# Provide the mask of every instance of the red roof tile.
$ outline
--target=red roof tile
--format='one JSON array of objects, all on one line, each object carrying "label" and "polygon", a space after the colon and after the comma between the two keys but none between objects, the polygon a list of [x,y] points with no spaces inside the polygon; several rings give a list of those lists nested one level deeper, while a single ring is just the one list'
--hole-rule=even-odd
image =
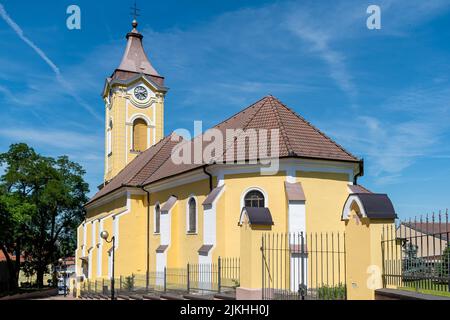
[{"label": "red roof tile", "polygon": [[[319,130],[286,106],[273,96],[267,96],[214,127],[222,132],[225,138],[227,129],[242,129],[244,133],[250,129],[264,130],[279,129],[279,158],[298,157],[355,162],[359,160]],[[204,162],[188,164],[175,164],[172,160],[171,155],[174,148],[179,142],[175,141],[181,137],[172,134],[140,155],[118,174],[113,180],[94,196],[90,203],[123,186],[144,186],[160,180],[180,174],[210,164]],[[227,151],[232,155],[234,160],[238,159],[253,160],[258,158],[260,143],[246,143],[245,150],[237,150],[237,137],[231,144],[224,140],[223,155],[214,155],[217,160],[229,160],[225,155]],[[204,139],[200,136],[186,142],[191,150],[191,159],[194,159],[194,147],[196,139]],[[270,138],[267,143],[270,151]],[[244,137],[242,132],[238,137]],[[203,143],[203,148],[209,144]],[[234,143],[234,153],[232,148]]]}]

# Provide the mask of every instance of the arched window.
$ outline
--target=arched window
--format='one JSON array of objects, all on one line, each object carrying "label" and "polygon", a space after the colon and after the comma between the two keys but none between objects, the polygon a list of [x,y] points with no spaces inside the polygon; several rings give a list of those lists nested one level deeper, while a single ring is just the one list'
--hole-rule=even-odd
[{"label": "arched window", "polygon": [[247,207],[265,207],[265,198],[262,192],[261,192],[257,190],[252,190],[245,195],[244,202],[244,206]]},{"label": "arched window", "polygon": [[189,202],[188,203],[188,233],[196,233],[197,231],[197,208],[196,201],[194,198],[190,198]]},{"label": "arched window", "polygon": [[139,118],[134,121],[133,126],[133,151],[140,152],[144,152],[147,148],[147,131],[148,127],[146,121],[140,118]]},{"label": "arched window", "polygon": [[112,135],[113,123],[110,119],[107,131],[107,154],[110,155],[112,154]]},{"label": "arched window", "polygon": [[158,203],[155,208],[155,225],[154,232],[157,234],[161,233],[160,232],[160,221],[161,213],[160,206]]}]

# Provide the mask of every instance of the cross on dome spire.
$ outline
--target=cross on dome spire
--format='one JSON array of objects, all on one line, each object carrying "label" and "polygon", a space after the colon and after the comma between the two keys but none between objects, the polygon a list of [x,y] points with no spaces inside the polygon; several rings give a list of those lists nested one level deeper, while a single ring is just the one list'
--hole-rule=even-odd
[{"label": "cross on dome spire", "polygon": [[137,3],[135,0],[134,5],[134,6],[130,8],[133,11],[129,14],[133,17],[133,21],[132,24],[133,28],[137,28],[138,25],[137,18],[138,17],[140,16],[140,12],[141,10],[137,7]]}]

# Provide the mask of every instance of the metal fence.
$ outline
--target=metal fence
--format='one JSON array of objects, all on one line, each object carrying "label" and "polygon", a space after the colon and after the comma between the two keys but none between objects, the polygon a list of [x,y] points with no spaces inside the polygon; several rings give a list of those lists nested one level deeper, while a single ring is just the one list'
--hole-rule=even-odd
[{"label": "metal fence", "polygon": [[[185,268],[165,268],[163,272],[150,272],[148,275],[144,274],[134,274],[127,276],[120,276],[115,279],[115,295],[134,295],[154,293],[200,294],[217,293],[227,293],[234,292],[239,285],[240,281],[240,258],[223,258],[219,257],[217,263],[207,264],[187,264]],[[81,286],[81,294],[97,294],[108,296],[111,294],[111,289],[110,280],[102,279],[97,280],[85,280]]]},{"label": "metal fence", "polygon": [[262,276],[263,300],[346,300],[346,282],[345,233],[313,233],[309,234],[299,233],[268,233],[263,235],[262,242]]},{"label": "metal fence", "polygon": [[385,226],[383,229],[382,241],[383,267],[382,275],[384,287],[396,287],[432,293],[441,292],[450,292],[450,249],[449,245],[450,225],[448,219],[448,209],[447,211],[421,217],[401,222],[396,225]]}]

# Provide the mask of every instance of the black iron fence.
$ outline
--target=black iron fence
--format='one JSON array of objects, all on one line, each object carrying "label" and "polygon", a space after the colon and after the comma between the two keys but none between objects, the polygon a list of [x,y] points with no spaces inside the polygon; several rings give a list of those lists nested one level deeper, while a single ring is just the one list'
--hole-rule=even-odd
[{"label": "black iron fence", "polygon": [[382,275],[384,287],[395,287],[419,291],[429,293],[450,292],[450,249],[449,245],[450,225],[448,219],[448,211],[434,214],[401,222],[396,225],[385,226],[383,230],[382,240],[383,268]]},{"label": "black iron fence", "polygon": [[346,280],[345,233],[326,233],[266,233],[262,239],[262,272],[263,300],[309,300],[313,299],[324,300],[346,300]]},{"label": "black iron fence", "polygon": [[[219,257],[216,263],[208,264],[187,264],[185,268],[166,268],[160,272],[150,272],[148,275],[144,274],[134,274],[127,276],[120,276],[115,279],[115,290],[116,296],[123,295],[134,295],[154,293],[200,294],[217,293],[232,293],[239,286],[240,280],[240,258],[223,258]],[[109,279],[99,279],[97,280],[85,280],[81,285],[81,295],[93,294],[109,296],[111,292],[111,284]]]}]

